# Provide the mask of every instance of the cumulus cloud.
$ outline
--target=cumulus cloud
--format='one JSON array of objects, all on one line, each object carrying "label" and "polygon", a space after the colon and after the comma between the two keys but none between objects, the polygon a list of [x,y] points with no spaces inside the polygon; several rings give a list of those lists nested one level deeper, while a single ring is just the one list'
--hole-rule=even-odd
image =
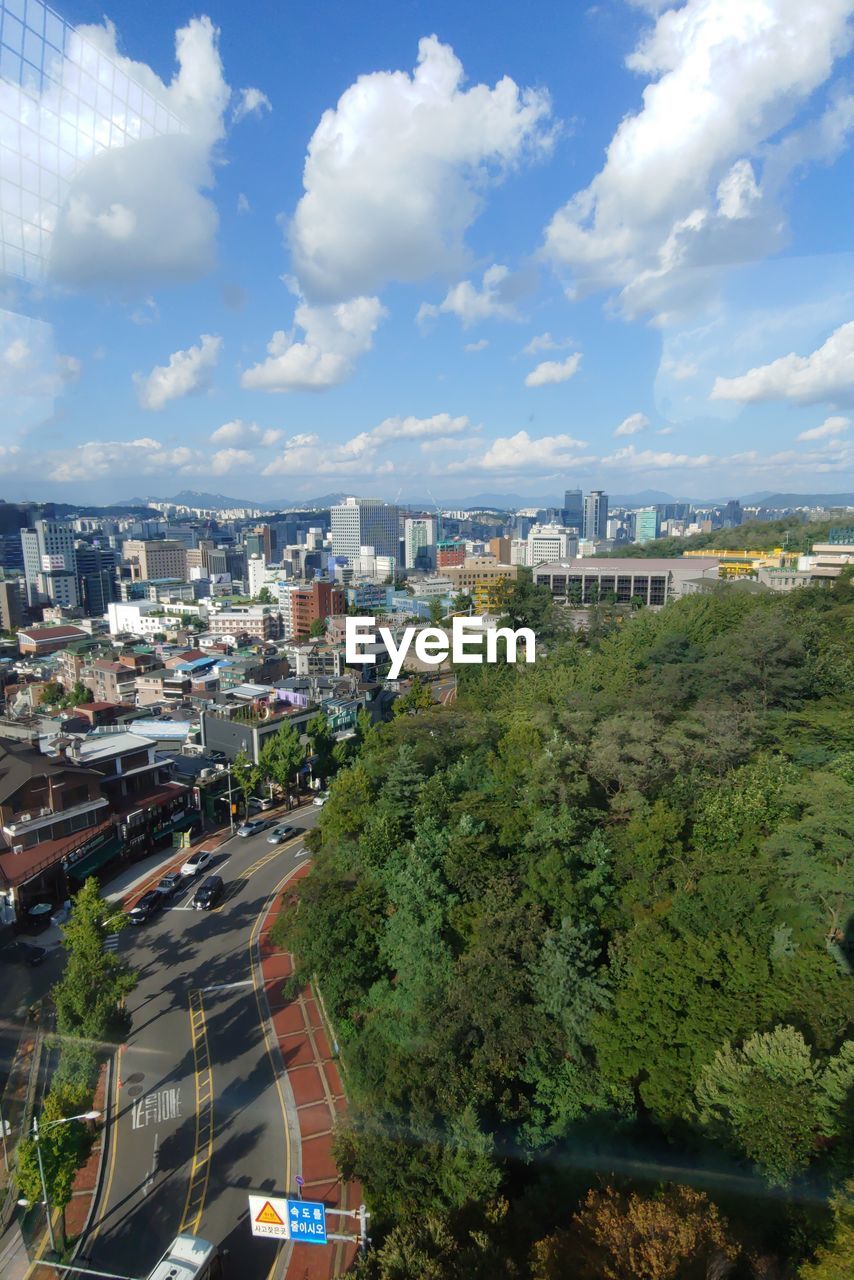
[{"label": "cumulus cloud", "polygon": [[564,349],[573,345],[572,339],[560,340],[554,339],[551,333],[547,331],[543,334],[534,336],[523,349],[523,354],[532,356],[545,351],[554,351]]},{"label": "cumulus cloud", "polygon": [[341,384],[353,374],[356,359],[372,347],[374,332],[386,312],[377,297],[358,297],[330,306],[311,306],[303,301],[296,308],[294,316],[295,326],[303,331],[303,339],[297,340],[294,332],[276,331],[267,345],[268,357],[242,373],[241,384],[245,389],[271,392],[320,391]]},{"label": "cumulus cloud", "polygon": [[586,443],[566,434],[538,437],[532,437],[524,429],[509,437],[499,437],[488,446],[482,455],[449,463],[445,470],[450,474],[475,471],[513,474],[530,472],[547,473],[563,470],[595,459],[583,457],[578,451],[586,447]]},{"label": "cumulus cloud", "polygon": [[202,391],[209,386],[212,370],[216,365],[222,344],[221,337],[202,334],[199,345],[171,354],[167,366],[155,366],[149,375],[134,374],[139,404],[145,409],[159,411],[171,400]]},{"label": "cumulus cloud", "polygon": [[210,468],[211,474],[218,476],[226,475],[236,470],[246,470],[255,464],[254,454],[248,450],[235,448],[228,448],[214,452],[210,462]]},{"label": "cumulus cloud", "polygon": [[87,441],[70,450],[46,456],[48,479],[64,482],[95,479],[123,475],[151,474],[167,471],[184,473],[198,467],[203,458],[187,446],[169,447],[154,438],[144,437],[127,441]]},{"label": "cumulus cloud", "polygon": [[[224,135],[224,115],[230,94],[218,51],[218,30],[203,16],[177,31],[175,41],[177,69],[168,85],[149,68],[120,54],[114,25],[78,27],[66,42],[65,56],[52,68],[52,78],[34,106],[28,96],[26,118],[32,122],[42,153],[53,151],[60,130],[78,156],[61,169],[58,186],[50,199],[43,189],[38,216],[30,219],[42,229],[41,253],[49,243],[48,273],[66,283],[85,286],[154,278],[193,279],[213,266],[218,215],[206,191],[213,185],[212,150]],[[99,57],[113,67],[116,96],[106,104],[97,83]],[[5,109],[16,104],[4,101],[23,91],[5,81],[0,92]]]},{"label": "cumulus cloud", "polygon": [[494,264],[485,271],[480,289],[470,280],[460,281],[449,289],[443,301],[438,306],[425,303],[419,308],[417,319],[420,324],[443,313],[455,314],[465,328],[487,319],[517,319],[516,302],[532,288],[532,277],[526,272],[511,273],[505,265]]},{"label": "cumulus cloud", "polygon": [[490,345],[488,339],[483,338],[464,345],[464,351],[468,353],[473,353],[481,351],[487,348]]},{"label": "cumulus cloud", "polygon": [[[0,310],[0,400],[4,425],[8,429],[28,430],[44,422],[54,411],[56,400],[80,379],[83,364],[76,356],[56,352],[52,327],[44,322]],[[0,435],[5,434],[0,426]]]},{"label": "cumulus cloud", "polygon": [[790,353],[767,364],[755,367],[741,376],[731,378],[717,377],[711,393],[711,400],[731,400],[745,403],[774,400],[790,400],[804,405],[822,402],[849,401],[854,394],[854,321],[842,325],[833,332],[820,347],[807,356]]},{"label": "cumulus cloud", "polygon": [[257,88],[249,87],[240,90],[237,95],[237,100],[232,112],[232,120],[236,123],[251,115],[261,116],[266,111],[272,111],[272,105],[267,95]]},{"label": "cumulus cloud", "polygon": [[581,353],[576,352],[563,361],[545,361],[537,365],[525,378],[525,385],[532,388],[561,383],[571,379],[579,369],[581,361]]},{"label": "cumulus cloud", "polygon": [[[456,437],[473,429],[466,416],[453,417],[445,412],[427,418],[409,417],[393,417],[386,419],[370,431],[362,432],[342,443],[323,443],[316,434],[301,433],[287,440],[282,454],[264,467],[264,475],[300,473],[319,474],[382,474],[389,469],[388,448],[398,442],[437,438]],[[374,465],[381,452],[382,460]]]},{"label": "cumulus cloud", "polygon": [[697,455],[677,454],[670,452],[649,450],[637,451],[633,445],[628,445],[617,450],[612,454],[599,459],[602,466],[622,467],[641,470],[702,469],[721,461],[711,454]]},{"label": "cumulus cloud", "polygon": [[251,207],[249,199],[243,192],[238,194],[237,205],[237,213],[240,215],[251,213]]},{"label": "cumulus cloud", "polygon": [[414,282],[440,270],[456,271],[466,262],[465,233],[479,213],[485,188],[525,159],[545,153],[551,145],[550,104],[545,92],[520,88],[507,76],[491,88],[480,83],[464,89],[464,69],[452,49],[433,36],[420,40],[415,72],[379,72],[361,76],[322,117],[309,143],[303,178],[305,190],[288,229],[294,264],[303,291],[312,302],[329,303],[377,291],[388,281]]},{"label": "cumulus cloud", "polygon": [[624,437],[636,434],[644,430],[650,425],[649,420],[643,413],[636,413],[629,416],[623,420],[613,433],[615,437]]},{"label": "cumulus cloud", "polygon": [[[627,66],[647,79],[641,110],[622,119],[610,143],[602,171],[555,214],[546,230],[545,251],[558,268],[571,271],[575,293],[598,288],[617,289],[624,315],[651,312],[661,318],[693,303],[708,287],[722,264],[764,256],[782,244],[786,223],[778,207],[784,183],[793,166],[808,158],[801,144],[785,149],[785,131],[812,93],[828,80],[836,60],[851,48],[850,0],[823,0],[820,18],[799,0],[689,0],[679,7],[644,6],[658,16],[627,60]],[[835,125],[826,124],[825,158],[844,146],[851,126],[850,114],[833,107]]]},{"label": "cumulus cloud", "polygon": [[796,437],[799,442],[828,439],[841,435],[848,431],[851,424],[850,419],[840,416],[827,417],[822,424],[814,428],[803,431]]},{"label": "cumulus cloud", "polygon": [[283,432],[277,429],[263,429],[253,422],[247,422],[241,419],[235,419],[223,424],[213,432],[210,438],[212,443],[241,447],[245,449],[256,447],[270,447],[274,445],[281,439]]}]

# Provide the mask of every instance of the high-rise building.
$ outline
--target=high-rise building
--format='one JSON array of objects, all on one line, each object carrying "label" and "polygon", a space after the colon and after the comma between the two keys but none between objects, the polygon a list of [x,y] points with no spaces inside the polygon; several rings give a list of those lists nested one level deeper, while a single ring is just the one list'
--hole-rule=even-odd
[{"label": "high-rise building", "polygon": [[604,539],[606,535],[608,512],[608,497],[603,491],[593,490],[584,498],[583,525],[583,538],[587,540]]},{"label": "high-rise building", "polygon": [[[76,570],[73,526],[69,522],[38,518],[31,529],[21,529],[21,540],[29,605],[55,603],[73,607],[66,603],[71,594],[76,595]],[[59,599],[50,594],[50,583],[40,581],[43,575],[70,573],[75,580],[73,593],[68,591],[64,578],[58,590]]]},{"label": "high-rise building", "polygon": [[24,596],[21,590],[21,579],[13,578],[0,580],[0,631],[9,632],[24,625]]},{"label": "high-rise building", "polygon": [[524,563],[531,567],[549,561],[557,561],[572,558],[578,553],[578,539],[568,528],[552,525],[537,525],[529,532],[527,540],[527,551]]},{"label": "high-rise building", "polygon": [[415,518],[406,518],[404,524],[404,564],[406,568],[431,570],[436,567],[436,546],[437,538],[435,517],[419,517]]},{"label": "high-rise building", "polygon": [[576,529],[579,534],[583,533],[584,517],[584,504],[582,491],[578,489],[573,490],[567,489],[564,496],[563,522],[567,527]]},{"label": "high-rise building", "polygon": [[358,556],[362,546],[372,546],[377,555],[393,556],[397,561],[399,554],[399,507],[376,500],[366,500],[348,497],[344,502],[331,507],[332,555],[346,555],[350,560]]},{"label": "high-rise building", "polygon": [[76,571],[78,583],[79,601],[86,615],[90,617],[99,617],[106,614],[108,604],[117,598],[116,579],[116,554],[114,549],[106,547],[95,547],[85,543],[78,543],[75,552]]},{"label": "high-rise building", "polygon": [[660,532],[660,519],[658,511],[655,506],[635,511],[635,542],[643,543],[657,539]]},{"label": "high-rise building", "polygon": [[123,558],[132,563],[136,567],[134,575],[144,580],[174,578],[187,580],[187,550],[182,543],[172,540],[131,539],[124,542],[122,550]]}]

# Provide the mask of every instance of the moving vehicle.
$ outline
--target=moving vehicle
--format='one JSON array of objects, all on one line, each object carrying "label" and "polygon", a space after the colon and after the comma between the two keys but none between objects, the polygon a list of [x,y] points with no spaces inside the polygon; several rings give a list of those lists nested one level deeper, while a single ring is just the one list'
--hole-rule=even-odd
[{"label": "moving vehicle", "polygon": [[273,828],[267,838],[267,842],[274,845],[277,845],[292,838],[298,834],[298,828],[285,824]]},{"label": "moving vehicle", "polygon": [[315,807],[323,807],[328,799],[328,792],[321,792],[314,797],[312,802]]},{"label": "moving vehicle", "polygon": [[140,925],[144,923],[152,916],[163,908],[165,900],[163,895],[156,888],[143,894],[134,907],[129,910],[127,914],[131,924]]},{"label": "moving vehicle", "polygon": [[189,856],[180,869],[180,874],[185,877],[194,877],[202,871],[209,867],[212,861],[212,852],[205,850],[198,850]]},{"label": "moving vehicle", "polygon": [[213,874],[206,877],[196,890],[192,902],[193,910],[210,910],[221,900],[224,890],[224,884],[222,879],[219,875]]},{"label": "moving vehicle", "polygon": [[156,887],[157,891],[161,893],[166,899],[173,897],[183,889],[183,878],[180,872],[173,871],[165,874],[161,879]]},{"label": "moving vehicle", "polygon": [[25,964],[30,967],[34,967],[40,964],[47,953],[46,948],[22,941],[17,941],[11,945],[4,948],[0,954],[5,962]]},{"label": "moving vehicle", "polygon": [[177,1236],[163,1256],[148,1276],[148,1280],[221,1280],[222,1272],[221,1257],[216,1246],[201,1238],[185,1233]]},{"label": "moving vehicle", "polygon": [[249,837],[265,829],[267,825],[267,821],[262,819],[248,819],[238,827],[236,834],[241,837]]}]

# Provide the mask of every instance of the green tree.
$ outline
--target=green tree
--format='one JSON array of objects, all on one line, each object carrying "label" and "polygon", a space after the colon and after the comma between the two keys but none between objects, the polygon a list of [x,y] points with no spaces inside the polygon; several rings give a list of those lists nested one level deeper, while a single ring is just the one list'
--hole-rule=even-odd
[{"label": "green tree", "polygon": [[819,1248],[814,1259],[801,1267],[798,1273],[799,1280],[849,1280],[854,1273],[854,1178],[851,1178],[835,1192],[830,1202],[833,1215],[833,1231],[831,1239]]},{"label": "green tree", "polygon": [[261,767],[250,762],[245,750],[241,748],[231,765],[231,773],[236,789],[243,799],[244,811],[247,816],[249,811],[248,806],[249,797],[254,794],[263,776]]},{"label": "green tree", "polygon": [[306,724],[305,731],[309,741],[310,752],[315,758],[313,765],[313,775],[325,782],[332,771],[334,765],[333,750],[335,739],[327,717],[324,712],[318,711]]},{"label": "green tree", "polygon": [[426,710],[435,705],[431,689],[418,676],[414,676],[407,692],[396,699],[393,705],[393,712],[394,716],[404,715],[410,712],[415,713],[419,711]]},{"label": "green tree", "polygon": [[65,692],[61,684],[53,680],[47,682],[43,687],[41,692],[40,699],[41,703],[48,706],[57,706],[61,704],[65,697]]},{"label": "green tree", "polygon": [[843,1127],[854,1089],[854,1041],[844,1048],[839,1056],[821,1069],[800,1032],[789,1026],[776,1026],[772,1032],[753,1034],[739,1050],[727,1042],[701,1071],[695,1093],[701,1123],[729,1140],[758,1166],[772,1185],[787,1185],[815,1156],[819,1136],[835,1136]]},{"label": "green tree", "polygon": [[309,633],[311,638],[319,638],[325,636],[327,621],[324,617],[311,621]]},{"label": "green tree", "polygon": [[67,958],[63,975],[52,991],[57,1017],[57,1028],[61,1035],[86,1039],[96,1043],[109,1040],[115,1033],[121,1004],[125,996],[135,986],[135,978],[105,946],[106,938],[126,925],[126,916],[116,912],[101,898],[97,881],[91,876],[73,898],[71,914],[62,931]]},{"label": "green tree", "polygon": [[293,725],[285,723],[281,726],[276,733],[265,737],[261,751],[260,767],[263,776],[270,779],[290,796],[296,778],[297,772],[305,757],[305,749],[297,730]]},{"label": "green tree", "polygon": [[435,626],[442,622],[446,615],[445,608],[441,600],[437,599],[431,599],[428,606],[429,610],[429,620],[431,625]]},{"label": "green tree", "polygon": [[266,604],[270,604],[274,603],[274,598],[270,589],[266,586],[262,586],[258,593],[256,598],[259,603]]},{"label": "green tree", "polygon": [[[74,1180],[78,1171],[87,1159],[91,1145],[91,1138],[83,1122],[75,1121],[61,1125],[53,1122],[80,1112],[81,1096],[61,1087],[52,1089],[45,1098],[39,1119],[39,1139],[45,1183],[51,1208],[60,1211],[60,1249],[65,1249],[65,1211],[72,1197]],[[33,1203],[41,1201],[43,1196],[36,1141],[28,1137],[19,1144],[17,1151],[16,1181],[21,1194]]]}]

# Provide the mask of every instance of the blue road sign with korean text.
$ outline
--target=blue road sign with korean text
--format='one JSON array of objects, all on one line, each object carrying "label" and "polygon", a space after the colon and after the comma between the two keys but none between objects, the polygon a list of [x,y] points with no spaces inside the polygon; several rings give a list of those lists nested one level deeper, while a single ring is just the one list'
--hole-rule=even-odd
[{"label": "blue road sign with korean text", "polygon": [[326,1213],[324,1203],[291,1199],[287,1200],[287,1219],[290,1238],[295,1241],[318,1244],[327,1244]]}]

